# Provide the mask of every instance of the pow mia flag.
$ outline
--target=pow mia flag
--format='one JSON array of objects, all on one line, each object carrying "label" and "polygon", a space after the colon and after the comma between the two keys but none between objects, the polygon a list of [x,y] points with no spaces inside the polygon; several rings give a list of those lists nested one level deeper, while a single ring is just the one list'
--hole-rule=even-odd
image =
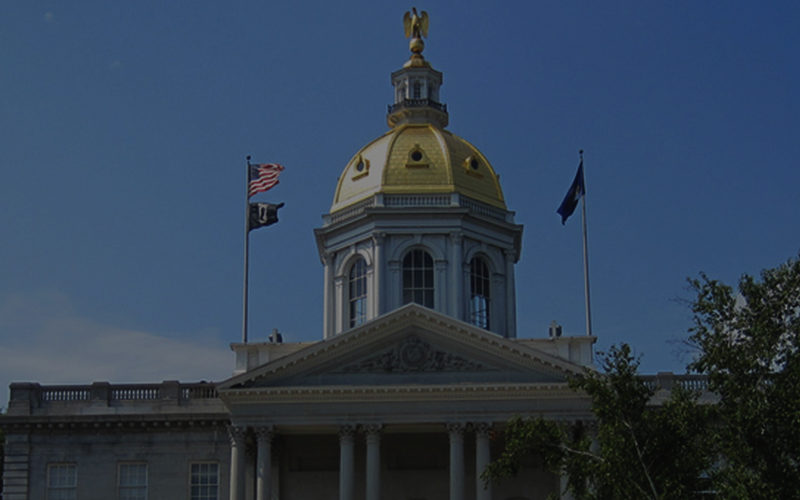
[{"label": "pow mia flag", "polygon": [[248,231],[262,227],[268,226],[278,222],[278,209],[284,206],[284,203],[275,204],[267,203],[249,203],[249,210]]}]

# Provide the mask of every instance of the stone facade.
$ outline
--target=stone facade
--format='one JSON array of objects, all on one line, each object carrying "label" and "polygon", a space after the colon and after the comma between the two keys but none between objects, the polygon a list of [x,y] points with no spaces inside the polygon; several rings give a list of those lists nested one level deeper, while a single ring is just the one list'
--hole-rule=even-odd
[{"label": "stone facade", "polygon": [[[583,366],[531,346],[529,341],[504,338],[412,303],[333,339],[306,344],[234,344],[240,374],[218,384],[182,384],[174,382],[146,385],[41,386],[29,383],[12,384],[8,413],[0,421],[6,436],[3,500],[41,500],[55,498],[49,480],[54,468],[66,467],[74,473],[74,499],[142,498],[123,495],[122,469],[132,465],[146,470],[146,499],[264,499],[431,500],[543,499],[559,490],[562,478],[543,470],[534,460],[525,463],[518,477],[485,488],[479,477],[487,462],[501,450],[503,425],[512,415],[538,415],[566,421],[592,421],[588,400],[567,388],[565,377]],[[657,403],[676,384],[699,390],[706,386],[702,377],[661,374],[647,378],[650,385],[663,388],[655,397]],[[554,338],[549,344],[555,353],[584,350],[573,357],[590,359],[591,338]],[[198,468],[210,472],[212,480],[203,490],[191,487]]]},{"label": "stone facade", "polygon": [[[175,382],[147,385],[42,386],[31,383],[12,384],[8,415],[1,419],[6,435],[5,500],[53,499],[52,469],[66,466],[74,476],[75,499],[123,498],[122,468],[132,464],[145,468],[147,499],[215,498],[246,499],[333,499],[371,500],[527,498],[541,499],[558,490],[559,478],[528,462],[519,478],[484,489],[479,473],[502,445],[502,424],[513,415],[535,413],[561,419],[589,419],[587,402],[565,387],[564,376],[578,371],[580,366],[412,303],[329,340],[304,344],[233,344],[239,359],[268,362],[250,368],[245,362],[239,375],[219,384],[182,384]],[[213,467],[213,497],[192,493],[193,465]],[[258,350],[276,352],[253,356]]]},{"label": "stone facade", "polygon": [[120,467],[130,464],[144,464],[146,471],[148,498],[188,498],[191,466],[195,463],[217,464],[220,481],[227,482],[230,452],[227,433],[229,415],[217,395],[213,384],[180,384],[175,381],[155,385],[112,385],[100,382],[89,386],[41,386],[37,384],[12,384],[8,413],[1,419],[6,438],[3,500],[27,500],[52,498],[56,489],[48,487],[54,467],[65,466],[74,472],[74,494],[81,499],[99,499],[118,498]]}]

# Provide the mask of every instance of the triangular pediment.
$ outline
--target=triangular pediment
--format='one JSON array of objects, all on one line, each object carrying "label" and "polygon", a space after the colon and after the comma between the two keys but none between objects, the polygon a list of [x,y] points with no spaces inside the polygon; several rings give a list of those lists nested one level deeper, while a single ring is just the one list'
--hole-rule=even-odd
[{"label": "triangular pediment", "polygon": [[363,357],[333,370],[333,373],[352,374],[398,374],[452,372],[477,372],[496,371],[497,369],[480,360],[467,357],[461,354],[437,347],[425,340],[416,333],[409,333],[398,338],[396,342],[388,347],[376,352],[370,352]]},{"label": "triangular pediment", "polygon": [[582,373],[582,367],[415,304],[409,304],[340,335],[314,344],[225,381],[217,387],[221,392],[265,388],[298,387],[350,387],[407,385],[446,385],[519,383],[563,383],[568,375]]}]

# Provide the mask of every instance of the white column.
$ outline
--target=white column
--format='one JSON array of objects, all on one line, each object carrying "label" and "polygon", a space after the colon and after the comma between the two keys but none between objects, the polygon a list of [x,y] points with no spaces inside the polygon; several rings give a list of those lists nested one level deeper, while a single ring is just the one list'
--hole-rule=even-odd
[{"label": "white column", "polygon": [[340,275],[334,277],[334,309],[335,326],[334,331],[336,335],[344,331],[347,318],[345,318],[346,305],[345,301],[346,295],[344,289],[347,284],[344,276]]},{"label": "white column", "polygon": [[[471,324],[471,316],[472,312],[471,307],[471,267],[469,262],[462,262],[460,269],[461,282],[464,286],[462,301],[462,308],[464,311],[463,320]],[[492,318],[490,310],[490,326],[492,331],[497,331],[492,324],[494,321]],[[490,302],[490,308],[492,303]]]},{"label": "white column", "polygon": [[450,477],[449,500],[464,500],[464,451],[463,440],[464,424],[460,423],[449,423],[447,429],[449,434],[450,454]]},{"label": "white column", "polygon": [[231,426],[228,428],[231,447],[230,480],[230,487],[229,496],[230,500],[244,500],[245,474],[245,438],[246,428],[235,426]]},{"label": "white column", "polygon": [[449,271],[450,277],[449,282],[450,308],[449,313],[454,317],[461,320],[467,320],[466,316],[463,312],[464,297],[468,294],[463,285],[462,258],[462,242],[463,238],[461,233],[454,232],[450,234],[450,242]]},{"label": "white column", "polygon": [[334,318],[333,320],[334,302],[333,275],[333,255],[327,252],[323,257],[324,270],[323,325],[323,334],[326,339],[334,335]]},{"label": "white column", "polygon": [[443,313],[447,314],[449,307],[448,298],[449,291],[447,285],[447,260],[434,260],[434,274],[435,272],[434,283],[435,288],[434,292],[436,296],[434,302],[434,309]]},{"label": "white column", "polygon": [[339,481],[339,500],[354,500],[354,427],[350,425],[345,425],[340,428],[339,437],[340,435],[340,458]]},{"label": "white column", "polygon": [[373,261],[372,265],[373,269],[372,288],[368,300],[370,308],[372,312],[370,319],[374,318],[380,315],[384,309],[383,303],[385,299],[383,296],[384,263],[383,261],[385,233],[380,233],[372,236],[373,254]]},{"label": "white column", "polygon": [[272,427],[260,427],[256,429],[257,445],[256,478],[256,500],[269,500],[271,497],[272,484],[271,483],[271,471],[272,467],[271,458],[271,443],[273,435],[272,431]]},{"label": "white column", "polygon": [[377,424],[366,426],[366,500],[380,500],[380,473],[381,467],[380,444],[380,434],[381,426]]},{"label": "white column", "polygon": [[475,425],[476,449],[476,469],[475,473],[476,477],[476,500],[491,500],[492,496],[491,482],[485,484],[481,476],[491,461],[490,452],[490,446],[489,433],[491,426],[487,423],[480,423]]},{"label": "white column", "polygon": [[516,338],[516,307],[515,284],[514,273],[515,257],[514,250],[504,250],[506,262],[506,336],[508,338]]},{"label": "white column", "polygon": [[402,289],[401,270],[401,265],[399,260],[395,260],[387,263],[388,265],[388,283],[384,283],[383,290],[387,292],[386,301],[384,304],[385,311],[388,311],[397,308],[402,305],[402,297],[401,293]]}]

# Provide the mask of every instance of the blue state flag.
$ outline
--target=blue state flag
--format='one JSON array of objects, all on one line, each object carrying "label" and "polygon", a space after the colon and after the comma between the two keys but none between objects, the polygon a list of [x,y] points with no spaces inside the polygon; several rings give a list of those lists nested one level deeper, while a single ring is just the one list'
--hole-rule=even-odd
[{"label": "blue state flag", "polygon": [[576,175],[567,193],[556,212],[562,216],[562,225],[564,225],[566,221],[574,212],[580,199],[585,195],[585,187],[583,169],[583,160],[581,159]]}]

